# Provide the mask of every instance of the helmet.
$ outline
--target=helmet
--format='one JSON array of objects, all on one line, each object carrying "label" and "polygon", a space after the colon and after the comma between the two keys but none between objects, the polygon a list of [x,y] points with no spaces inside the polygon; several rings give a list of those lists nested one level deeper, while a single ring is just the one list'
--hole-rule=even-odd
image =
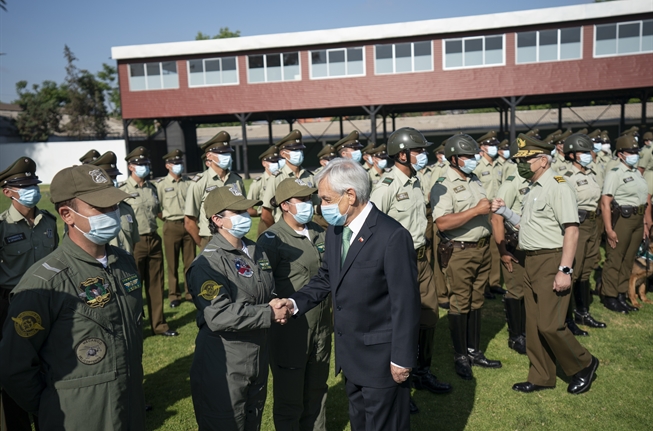
[{"label": "helmet", "polygon": [[445,143],[445,157],[449,160],[451,156],[468,155],[476,155],[480,150],[478,143],[470,136],[466,134],[458,134],[449,138]]},{"label": "helmet", "polygon": [[392,133],[388,139],[387,146],[387,152],[391,157],[402,151],[417,148],[425,148],[432,144],[426,140],[422,133],[415,129],[410,127],[403,127]]},{"label": "helmet", "polygon": [[568,137],[564,140],[563,151],[566,154],[577,152],[589,152],[593,150],[593,146],[592,141],[586,134],[576,133]]}]

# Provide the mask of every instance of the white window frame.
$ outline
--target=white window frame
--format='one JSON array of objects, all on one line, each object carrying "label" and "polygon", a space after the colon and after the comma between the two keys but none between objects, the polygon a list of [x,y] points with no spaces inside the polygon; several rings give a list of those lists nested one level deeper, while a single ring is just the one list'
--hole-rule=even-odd
[{"label": "white window frame", "polygon": [[[163,87],[163,72],[162,61],[156,62],[129,63],[128,67],[128,74],[129,90],[130,92],[149,91],[172,90],[179,89],[179,71],[178,64],[177,60],[172,60],[175,66],[177,73],[177,83],[176,87]],[[131,64],[141,64],[144,66],[145,78],[145,84],[146,88],[142,89],[131,89],[131,77],[132,79],[131,70]],[[161,84],[161,88],[151,89],[147,88],[147,78],[148,78],[146,65],[152,63],[159,63],[159,68]]]},{"label": "white window frame", "polygon": [[[387,44],[374,44],[374,65],[375,75],[383,76],[384,75],[406,74],[413,73],[426,73],[434,71],[434,47],[433,40],[424,41],[406,42],[398,42],[401,43],[411,43],[411,71],[403,72],[396,72],[396,47],[397,43]],[[424,70],[415,71],[415,64],[414,43],[420,43],[422,42],[429,42],[431,45],[431,58],[430,69]],[[392,45],[392,59],[393,71],[381,73],[376,70],[376,60],[377,62],[376,53],[377,45]]]},{"label": "white window frame", "polygon": [[[643,22],[652,20],[650,19],[645,19],[643,20],[639,20],[620,22],[597,24],[594,25],[593,40],[593,58],[602,58],[635,55],[649,54],[653,53],[653,50],[649,51],[642,51],[643,29]],[[616,31],[616,35],[617,49],[618,47],[619,25],[635,24],[633,23],[639,23],[640,25],[639,43],[640,47],[638,52],[624,53],[620,53],[597,55],[596,52],[596,48],[597,26],[615,24],[617,28]]]},{"label": "white window frame", "polygon": [[[272,53],[254,54],[250,54],[246,55],[247,67],[247,76],[248,84],[271,84],[287,82],[298,82],[302,80],[302,68],[301,51],[285,51],[287,52]],[[283,67],[283,57],[281,57],[281,67],[282,79],[279,81],[267,81],[267,55],[277,55],[281,56],[284,54],[291,54],[295,53],[298,55],[299,77],[298,79],[288,80],[283,79],[283,73],[284,75]],[[258,82],[250,82],[249,77],[249,55],[263,55],[264,61],[264,74],[265,80]]]},{"label": "white window frame", "polygon": [[518,37],[519,33],[527,33],[532,31],[519,32],[515,32],[514,45],[515,43],[515,65],[520,65],[540,63],[562,62],[569,61],[578,61],[583,59],[583,49],[584,35],[583,26],[580,26],[580,57],[572,59],[560,59],[561,37],[561,30],[579,27],[574,27],[558,28],[557,59],[555,60],[539,60],[539,46],[540,30],[532,30],[536,32],[536,43],[535,47],[536,51],[536,61],[518,62]]},{"label": "white window frame", "polygon": [[[239,80],[240,78],[239,73],[238,56],[228,56],[224,57],[204,58],[199,58],[190,60],[186,60],[188,81],[188,87],[191,88],[214,87],[217,86],[230,86],[239,85]],[[234,58],[236,66],[236,75],[237,79],[235,83],[206,84],[206,73],[205,62],[207,61],[220,60],[220,65],[221,81],[222,79],[222,60],[226,58]],[[194,60],[202,60],[203,68],[202,74],[205,84],[196,85],[191,84],[190,61]]]},{"label": "white window frame", "polygon": [[[366,46],[356,46],[354,47],[347,47],[323,49],[319,49],[308,51],[309,75],[309,80],[337,79],[350,78],[362,77],[366,76]],[[334,51],[345,50],[345,70],[347,71],[347,49],[354,49],[359,47],[362,51],[363,73],[361,74],[348,74],[346,71],[346,75],[336,76],[313,77],[312,72],[312,52],[317,51],[326,51],[327,59],[327,72],[329,63],[328,60],[328,52]]]},{"label": "white window frame", "polygon": [[[500,35],[489,35],[473,36],[458,38],[442,39],[442,62],[443,70],[452,70],[469,69],[478,68],[501,67],[506,65],[506,37],[505,33]],[[456,41],[460,40],[463,44],[463,62],[464,60],[464,44],[465,40],[483,38],[483,63],[485,63],[485,41],[486,37],[496,37],[501,35],[502,39],[502,62],[497,64],[465,66],[449,67],[446,66],[446,41]]]}]

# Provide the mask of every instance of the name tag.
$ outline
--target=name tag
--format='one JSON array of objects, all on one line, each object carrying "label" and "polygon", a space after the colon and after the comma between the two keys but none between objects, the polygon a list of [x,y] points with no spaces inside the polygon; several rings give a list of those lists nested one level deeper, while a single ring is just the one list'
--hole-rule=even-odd
[{"label": "name tag", "polygon": [[624,183],[626,183],[630,182],[634,180],[632,177],[628,177],[623,179]]},{"label": "name tag", "polygon": [[214,185],[214,186],[207,187],[205,190],[207,193],[217,188],[218,187]]},{"label": "name tag", "polygon": [[165,192],[169,192],[174,191],[174,187],[170,187],[168,188],[167,189],[166,187]]},{"label": "name tag", "polygon": [[458,193],[462,191],[466,190],[465,186],[460,185],[462,186],[458,186],[453,189],[455,193]]},{"label": "name tag", "polygon": [[138,197],[139,195],[139,193],[137,192],[133,193],[131,193],[130,196],[134,198]]},{"label": "name tag", "polygon": [[134,291],[138,289],[140,289],[141,285],[137,275],[131,275],[121,281],[127,293]]},{"label": "name tag", "polygon": [[520,189],[519,192],[521,195],[525,195],[528,192],[529,188],[527,187]]},{"label": "name tag", "polygon": [[587,185],[588,183],[588,181],[586,180],[579,180],[578,182],[577,180],[577,185],[580,186]]},{"label": "name tag", "polygon": [[482,176],[486,176],[491,174],[490,173],[489,171],[485,171],[481,173]]},{"label": "name tag", "polygon": [[4,238],[5,244],[10,244],[27,239],[24,233],[19,233],[17,234],[11,235]]},{"label": "name tag", "polygon": [[403,192],[396,195],[397,200],[400,201],[404,200],[409,199],[408,193],[404,192]]},{"label": "name tag", "polygon": [[317,250],[321,253],[324,253],[325,251],[325,246],[324,242],[319,242],[321,243],[317,243],[316,246]]},{"label": "name tag", "polygon": [[262,259],[258,261],[258,263],[259,267],[263,270],[269,270],[271,269],[271,265],[270,265],[268,260]]}]

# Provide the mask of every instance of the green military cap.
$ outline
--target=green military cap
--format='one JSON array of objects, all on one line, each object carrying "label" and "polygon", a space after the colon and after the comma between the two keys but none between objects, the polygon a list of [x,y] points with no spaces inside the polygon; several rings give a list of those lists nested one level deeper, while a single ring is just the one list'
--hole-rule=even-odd
[{"label": "green military cap", "polygon": [[245,198],[235,182],[229,186],[219,187],[213,190],[208,194],[204,203],[205,207],[206,216],[209,220],[214,215],[226,210],[237,211],[243,211],[257,205],[261,205],[261,201],[247,199]]},{"label": "green military cap", "polygon": [[620,151],[639,152],[639,146],[637,140],[633,134],[626,134],[619,137],[616,141],[616,151]]},{"label": "green military cap", "polygon": [[609,134],[607,130],[605,130],[601,132],[601,139],[602,139],[604,143],[610,143],[610,139]]},{"label": "green military cap", "polygon": [[201,148],[204,153],[212,152],[215,153],[219,153],[232,152],[234,151],[230,144],[230,140],[231,138],[228,132],[221,131],[220,132],[203,144],[202,144]]},{"label": "green military cap", "polygon": [[135,149],[129,153],[125,159],[129,164],[134,164],[139,165],[150,164],[149,154],[149,150],[142,146],[140,146]]},{"label": "green military cap", "polygon": [[541,138],[539,134],[539,129],[537,128],[533,128],[526,133],[527,136],[531,136],[536,138],[537,139],[541,140]]},{"label": "green military cap", "polygon": [[560,134],[555,136],[552,143],[557,144],[563,144],[565,139],[572,135],[572,133],[571,129],[567,129],[566,131]]},{"label": "green military cap", "polygon": [[277,161],[281,158],[278,153],[278,150],[276,146],[272,145],[265,151],[259,156],[259,160],[264,161],[273,162]]},{"label": "green military cap", "polygon": [[651,131],[647,131],[649,132],[644,133],[643,138],[643,140],[653,140],[653,133]]},{"label": "green military cap", "polygon": [[546,143],[550,143],[553,142],[557,135],[558,135],[562,134],[562,130],[558,129],[545,137],[542,141]]},{"label": "green military cap", "polygon": [[622,136],[630,134],[634,135],[638,133],[639,129],[640,128],[636,126],[632,126],[631,128],[622,132],[621,135]]},{"label": "green military cap", "polygon": [[95,149],[91,149],[80,158],[79,160],[82,164],[86,164],[91,162],[95,160],[100,157],[100,153],[96,150]]},{"label": "green military cap", "polygon": [[516,138],[517,152],[511,157],[516,158],[525,158],[541,154],[550,155],[552,150],[555,148],[554,145],[539,140],[529,135],[521,134]]},{"label": "green military cap", "polygon": [[317,189],[310,186],[300,179],[287,178],[279,183],[275,191],[275,200],[278,205],[283,202],[294,197],[299,198],[309,196],[317,192]]},{"label": "green military cap", "polygon": [[370,154],[370,151],[374,149],[375,148],[375,144],[372,142],[371,142],[360,151],[364,154]]},{"label": "green military cap", "polygon": [[89,163],[91,165],[97,166],[104,170],[109,176],[117,176],[122,174],[117,168],[117,157],[115,153],[110,150],[99,157],[95,160]]},{"label": "green military cap", "polygon": [[582,128],[584,129],[578,130],[579,131],[572,133],[575,134],[580,134],[587,135],[588,133],[588,129],[586,128]]},{"label": "green military cap", "polygon": [[[498,144],[498,149],[503,150],[509,149],[510,148],[510,144],[508,139],[505,139]],[[533,137],[536,137],[532,135],[530,135]]]},{"label": "green military cap", "polygon": [[388,156],[386,149],[386,145],[382,143],[382,145],[375,147],[370,151],[367,153],[374,157],[381,158],[387,158]]},{"label": "green military cap", "polygon": [[183,157],[184,153],[183,151],[179,149],[175,149],[162,157],[163,160],[167,163],[169,163],[178,164],[183,162]]},{"label": "green military cap", "polygon": [[275,145],[279,151],[284,149],[289,150],[301,150],[306,148],[302,142],[302,133],[298,130],[293,130],[287,135],[275,144]]},{"label": "green military cap", "polygon": [[345,148],[362,149],[363,147],[359,140],[359,132],[355,130],[345,137],[334,144],[333,146],[336,150],[338,152]]},{"label": "green military cap", "polygon": [[597,129],[595,130],[589,134],[588,135],[589,138],[596,142],[600,141],[601,131],[600,129]]},{"label": "green military cap", "polygon": [[115,205],[131,196],[120,189],[115,187],[107,172],[95,165],[86,164],[67,168],[60,171],[53,178],[50,189],[51,197],[51,201],[55,204],[75,198],[77,198],[90,205],[99,208],[106,208]]},{"label": "green military cap", "polygon": [[497,145],[498,143],[497,135],[496,131],[493,130],[488,132],[477,140],[477,143],[479,143],[479,145]]},{"label": "green military cap", "polygon": [[30,157],[21,157],[6,169],[0,173],[0,187],[10,186],[11,187],[24,187],[39,184],[41,182],[35,174],[36,168],[35,162]]},{"label": "green military cap", "polygon": [[322,148],[322,149],[317,155],[318,159],[332,160],[333,159],[337,157],[338,157],[336,151],[332,145],[327,145]]}]

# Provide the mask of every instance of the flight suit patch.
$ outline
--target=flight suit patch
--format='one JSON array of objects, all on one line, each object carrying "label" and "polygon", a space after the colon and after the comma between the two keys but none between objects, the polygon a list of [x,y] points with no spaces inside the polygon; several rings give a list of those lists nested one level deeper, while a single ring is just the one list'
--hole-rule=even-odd
[{"label": "flight suit patch", "polygon": [[122,280],[121,281],[127,293],[129,293],[138,289],[140,289],[141,285],[137,275],[132,275]]},{"label": "flight suit patch", "polygon": [[325,243],[323,242],[319,242],[321,243],[317,243],[316,246],[317,250],[321,253],[324,253],[325,251]]},{"label": "flight suit patch", "polygon": [[633,177],[628,177],[623,179],[624,183],[626,183],[630,182],[634,180]]},{"label": "flight suit patch", "polygon": [[165,188],[165,190],[163,191],[168,192],[174,191],[174,187],[168,187],[170,188]]},{"label": "flight suit patch", "polygon": [[581,180],[577,181],[577,185],[580,186],[587,185],[588,183],[589,182],[585,179],[583,180]]},{"label": "flight suit patch", "polygon": [[126,218],[129,223],[133,223],[133,217],[132,219],[131,215],[128,214],[127,213]]},{"label": "flight suit patch", "polygon": [[82,363],[88,365],[93,365],[98,363],[106,357],[107,351],[106,343],[102,340],[98,338],[87,338],[89,339],[82,340],[75,349],[77,358]]},{"label": "flight suit patch", "polygon": [[52,238],[53,236],[53,230],[51,229],[47,229],[45,233],[45,234],[48,238]]},{"label": "flight suit patch", "polygon": [[31,311],[25,311],[20,313],[17,317],[10,318],[14,321],[14,326],[17,334],[21,337],[25,338],[29,338],[37,334],[41,330],[46,329],[41,325],[42,321],[40,316],[38,313]]},{"label": "flight suit patch", "polygon": [[18,234],[11,235],[4,238],[4,239],[5,244],[10,244],[27,239],[24,233],[16,233]]},{"label": "flight suit patch", "polygon": [[554,176],[554,179],[559,183],[563,183],[567,181],[561,176]]},{"label": "flight suit patch", "polygon": [[409,199],[409,196],[407,192],[397,193],[396,198],[399,202],[400,201],[404,200]]},{"label": "flight suit patch", "polygon": [[490,175],[490,172],[489,171],[485,171],[481,173],[481,176],[485,176]]},{"label": "flight suit patch", "polygon": [[268,260],[264,259],[262,259],[258,261],[258,263],[259,267],[263,270],[268,270],[272,269],[270,264]]},{"label": "flight suit patch", "polygon": [[238,258],[234,260],[235,266],[236,269],[239,275],[246,277],[252,277],[253,273],[253,272],[249,264],[242,259]]},{"label": "flight suit patch", "polygon": [[453,189],[455,193],[458,193],[463,191],[466,190],[465,186],[461,186],[463,185],[459,186],[458,186]]},{"label": "flight suit patch", "polygon": [[209,192],[217,188],[217,186],[213,185],[215,186],[206,187],[205,190],[207,192]]},{"label": "flight suit patch", "polygon": [[208,280],[202,284],[200,291],[199,296],[206,300],[210,301],[214,299],[218,296],[220,289],[223,286],[218,284],[212,280]]},{"label": "flight suit patch", "polygon": [[96,308],[98,307],[103,308],[105,304],[109,302],[111,294],[107,287],[109,285],[104,283],[104,279],[100,277],[93,277],[85,280],[80,286],[81,293],[79,293],[79,297],[83,300],[92,308]]},{"label": "flight suit patch", "polygon": [[391,184],[394,180],[393,178],[388,178],[390,177],[386,178],[382,181],[382,184],[387,184],[387,185]]}]

